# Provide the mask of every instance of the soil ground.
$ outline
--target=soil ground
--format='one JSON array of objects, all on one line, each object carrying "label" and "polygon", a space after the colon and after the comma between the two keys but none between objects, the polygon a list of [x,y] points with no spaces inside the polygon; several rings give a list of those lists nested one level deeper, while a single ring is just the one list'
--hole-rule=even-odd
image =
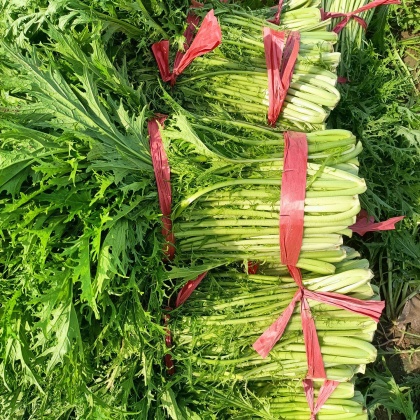
[{"label": "soil ground", "polygon": [[[388,369],[391,371],[397,384],[403,384],[408,375],[420,374],[420,295],[417,295],[407,302],[402,313],[395,324],[380,324],[376,339],[378,348],[385,353],[385,358]],[[388,413],[384,410],[376,410],[375,415],[377,420],[389,420]],[[413,404],[416,410],[420,413],[420,395],[412,394]],[[391,420],[405,420],[404,416],[400,414],[394,414]]]}]

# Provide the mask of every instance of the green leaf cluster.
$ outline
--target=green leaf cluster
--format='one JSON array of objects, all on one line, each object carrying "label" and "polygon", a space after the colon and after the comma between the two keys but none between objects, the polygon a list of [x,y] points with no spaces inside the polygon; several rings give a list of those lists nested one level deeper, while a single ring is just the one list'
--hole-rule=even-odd
[{"label": "green leaf cluster", "polygon": [[61,31],[71,19],[62,12],[71,10],[71,3],[50,5],[7,2],[3,6],[1,25],[5,35],[1,45],[0,128],[0,410],[5,418],[63,419],[78,418],[154,418],[161,409],[165,379],[162,364],[165,331],[161,324],[161,310],[166,294],[161,256],[160,216],[145,123],[150,114],[141,85],[129,76],[130,61],[134,57],[116,50],[121,34],[113,37],[105,18],[86,21],[83,8],[71,15],[74,19],[70,30]]}]

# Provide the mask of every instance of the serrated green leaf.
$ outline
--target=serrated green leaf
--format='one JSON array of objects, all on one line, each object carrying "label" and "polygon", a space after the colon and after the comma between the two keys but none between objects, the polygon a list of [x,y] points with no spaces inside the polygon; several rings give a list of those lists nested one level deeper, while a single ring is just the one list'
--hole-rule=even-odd
[{"label": "serrated green leaf", "polygon": [[161,402],[164,409],[172,420],[186,420],[182,414],[182,413],[178,406],[175,395],[171,388],[168,388],[162,393],[161,398]]},{"label": "serrated green leaf", "polygon": [[81,292],[80,298],[82,302],[86,302],[95,314],[96,319],[100,318],[99,312],[97,307],[93,289],[92,285],[91,272],[90,250],[89,243],[89,238],[85,237],[80,240],[78,244],[78,258],[76,261],[76,265],[73,270],[73,283],[80,282],[82,294]]}]

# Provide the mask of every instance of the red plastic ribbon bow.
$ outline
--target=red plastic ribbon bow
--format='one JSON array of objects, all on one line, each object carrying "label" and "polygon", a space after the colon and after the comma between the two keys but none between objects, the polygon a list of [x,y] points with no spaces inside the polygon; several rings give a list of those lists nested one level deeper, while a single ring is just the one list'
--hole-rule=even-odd
[{"label": "red plastic ribbon bow", "polygon": [[274,127],[279,116],[289,88],[292,79],[294,67],[297,59],[300,45],[300,33],[296,31],[289,32],[286,43],[284,46],[285,31],[278,31],[265,27],[263,31],[264,39],[264,45],[266,62],[268,77],[268,96],[269,98],[268,123]]},{"label": "red plastic ribbon bow", "polygon": [[330,18],[337,18],[341,17],[345,18],[337,24],[332,31],[338,33],[344,28],[351,19],[353,19],[360,24],[365,31],[367,28],[367,24],[365,20],[359,16],[357,16],[358,14],[381,5],[401,4],[400,0],[376,0],[372,2],[355,10],[356,11],[346,13],[334,12],[326,12],[321,8],[321,16],[322,20],[326,20]]},{"label": "red plastic ribbon bow", "polygon": [[361,236],[368,232],[390,230],[395,230],[395,224],[405,218],[405,216],[400,216],[392,218],[382,222],[374,223],[374,217],[368,215],[367,211],[362,209],[356,219],[356,223],[349,227],[353,232],[357,233]]},{"label": "red plastic ribbon bow", "polygon": [[195,58],[213,50],[221,43],[221,29],[212,9],[210,10],[205,17],[193,41],[191,42],[194,29],[198,21],[196,16],[189,14],[187,18],[188,26],[185,34],[187,50],[185,53],[178,51],[175,61],[172,73],[170,72],[169,63],[169,41],[165,40],[156,43],[151,46],[163,81],[169,82],[173,85],[176,79]]}]

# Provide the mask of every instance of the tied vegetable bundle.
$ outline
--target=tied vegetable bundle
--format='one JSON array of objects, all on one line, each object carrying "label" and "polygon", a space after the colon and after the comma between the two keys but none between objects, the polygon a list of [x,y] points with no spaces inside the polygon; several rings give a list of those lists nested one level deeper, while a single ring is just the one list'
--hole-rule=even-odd
[{"label": "tied vegetable bundle", "polygon": [[[202,383],[188,389],[188,395],[196,396],[196,401],[200,401],[200,405],[194,407],[196,412],[205,418],[216,414],[216,418],[257,419],[276,420],[280,419],[293,420],[308,420],[311,414],[303,388],[302,382],[291,380],[278,381],[274,380],[267,382],[250,382],[246,386],[236,382],[233,386],[227,387],[206,386]],[[326,402],[317,413],[317,419],[332,420],[342,420],[346,419],[359,420],[367,420],[367,415],[362,394],[354,389],[354,384],[350,382],[339,383]],[[315,402],[319,398],[322,382],[314,380],[314,392]],[[184,391],[180,390],[181,396]]]},{"label": "tied vegetable bundle", "polygon": [[[324,122],[330,110],[334,108],[341,96],[335,87],[337,77],[334,71],[338,64],[340,55],[332,50],[338,35],[326,30],[328,23],[321,20],[320,9],[313,7],[287,11],[282,14],[280,26],[270,23],[249,11],[243,10],[236,6],[214,4],[216,15],[220,23],[222,32],[222,43],[216,50],[194,60],[177,81],[176,88],[179,99],[188,108],[200,114],[208,114],[209,110],[216,115],[230,115],[255,123],[266,124],[269,105],[269,80],[266,68],[274,63],[267,64],[263,38],[263,27],[268,28],[276,33],[280,30],[284,30],[286,49],[288,41],[293,38],[294,30],[299,30],[299,51],[290,86],[285,94],[285,102],[277,125],[283,129],[290,129],[305,131],[324,128]],[[281,66],[285,67],[287,61],[284,57]],[[198,9],[194,9],[194,13],[204,13]]]},{"label": "tied vegetable bundle", "polygon": [[[223,383],[233,381],[261,382],[287,378],[303,379],[307,372],[306,354],[299,311],[296,310],[282,338],[274,347],[267,358],[263,359],[252,348],[253,343],[290,303],[297,288],[293,279],[286,275],[246,274],[231,270],[211,273],[193,293],[187,301],[173,313],[170,326],[175,346],[173,352],[180,365],[187,365],[193,382]],[[370,343],[376,328],[376,322],[368,317],[311,300],[310,305],[314,317],[328,380],[349,381],[355,373],[364,371],[364,366],[376,359],[376,350]],[[373,274],[366,268],[342,268],[336,274],[324,277],[304,276],[304,285],[310,290],[334,292],[366,300],[376,295],[369,282]]]},{"label": "tied vegetable bundle", "polygon": [[[0,255],[1,319],[0,327],[1,375],[0,409],[3,418],[23,419],[28,415],[35,419],[82,418],[116,418],[128,411],[154,414],[163,411],[158,394],[164,333],[159,321],[164,291],[159,251],[160,239],[156,233],[160,220],[147,137],[144,129],[147,113],[141,92],[133,87],[127,77],[113,66],[107,56],[101,39],[91,39],[85,31],[89,48],[79,39],[50,30],[48,48],[40,43],[23,51],[17,49],[15,42],[2,40],[0,48],[2,59],[0,138],[0,227],[2,234]],[[144,382],[145,366],[155,369],[148,383]],[[148,402],[148,396],[154,394],[157,399],[155,403]],[[131,92],[119,101],[124,92]]]},{"label": "tied vegetable bundle", "polygon": [[[197,119],[189,122],[185,116],[179,115],[161,132],[168,150],[170,143],[174,173],[179,168],[186,149],[191,158],[187,163],[194,178],[182,177],[191,192],[178,201],[173,210],[174,229],[179,257],[185,261],[228,262],[250,260],[280,263],[279,226],[284,144],[284,135],[274,130],[232,121],[223,123],[221,127],[215,129],[215,122],[210,119],[213,125],[206,126]],[[358,195],[366,190],[364,181],[357,176],[357,155],[362,148],[351,133],[342,130],[326,131],[307,134],[310,157],[307,167],[307,179],[304,224],[304,238],[298,267],[324,274],[334,273],[333,263],[345,259],[345,250],[341,248],[343,234],[352,235],[348,227],[353,224],[360,209]],[[249,155],[249,150],[253,150],[254,158],[245,159],[236,158],[232,156]],[[228,143],[231,138],[231,143],[222,151],[222,142]],[[199,160],[195,174],[192,163]]]},{"label": "tied vegetable bundle", "polygon": [[[303,392],[301,383],[288,381],[290,382],[274,382],[267,385],[257,384],[251,387],[251,391],[255,393],[263,402],[267,401],[269,404],[269,412],[276,419],[281,418],[293,420],[307,420],[310,416],[310,410],[308,406],[306,398]],[[354,384],[349,382],[339,384],[317,414],[317,419],[322,420],[339,420],[343,419],[363,420],[367,420],[367,413],[364,407],[364,399],[361,393],[354,389]],[[322,387],[322,382],[318,381],[314,381],[314,391],[315,401],[317,401]]]},{"label": "tied vegetable bundle", "polygon": [[[347,73],[350,68],[351,54],[357,49],[359,50],[365,48],[365,32],[373,16],[375,8],[371,7],[366,8],[364,7],[372,2],[369,0],[354,0],[350,1],[338,0],[322,0],[321,8],[326,12],[326,17],[331,16],[330,21],[330,29],[338,33],[338,41],[336,46],[340,51],[342,58],[340,64],[341,73]],[[357,19],[351,19],[347,22],[343,22],[344,14],[354,12],[361,9],[361,12],[353,14]],[[392,2],[387,3],[391,4]]]}]

